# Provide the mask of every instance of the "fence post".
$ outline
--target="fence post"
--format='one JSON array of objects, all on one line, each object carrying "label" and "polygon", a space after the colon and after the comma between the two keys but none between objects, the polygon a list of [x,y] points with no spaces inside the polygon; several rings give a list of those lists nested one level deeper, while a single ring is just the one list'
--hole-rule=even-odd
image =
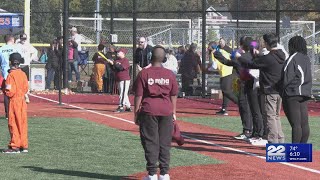
[{"label": "fence post", "polygon": [[132,12],[133,16],[133,34],[132,38],[133,37],[132,41],[133,45],[132,49],[133,51],[133,59],[132,57],[133,63],[133,82],[136,78],[136,64],[135,59],[136,47],[137,33],[136,35],[137,29],[137,18],[136,9],[137,7],[136,0],[133,0],[133,8]]},{"label": "fence post", "polygon": [[206,60],[206,0],[202,0],[202,97],[205,97],[206,93],[205,86],[206,86],[205,81],[206,76],[205,72]]},{"label": "fence post", "polygon": [[276,34],[278,38],[278,42],[280,42],[280,0],[276,0]]},{"label": "fence post", "polygon": [[[68,55],[67,51],[68,41],[68,26],[69,20],[68,22],[69,16],[69,0],[64,0],[64,5],[63,22],[63,61],[62,61],[64,65],[63,73],[63,86],[64,88],[68,88],[67,71],[68,64],[67,59],[67,55]],[[61,87],[60,85],[59,92],[59,104],[61,104]],[[60,76],[59,76],[60,78],[62,77]],[[61,67],[60,70],[61,72]],[[61,78],[60,81],[61,83]]]}]

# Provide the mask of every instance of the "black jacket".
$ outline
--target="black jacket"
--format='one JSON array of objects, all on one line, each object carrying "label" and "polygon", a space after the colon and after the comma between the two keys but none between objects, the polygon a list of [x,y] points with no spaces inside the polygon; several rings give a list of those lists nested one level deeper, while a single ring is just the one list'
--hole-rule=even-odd
[{"label": "black jacket", "polygon": [[58,49],[52,50],[52,48],[49,48],[47,54],[48,52],[48,61],[45,67],[47,69],[51,69],[51,68],[55,69],[58,68],[60,63],[61,63],[62,59],[62,50],[56,50]]},{"label": "black jacket", "polygon": [[292,55],[286,61],[284,66],[283,68],[281,81],[281,96],[300,96],[311,97],[312,82],[311,63],[309,57],[301,53],[296,53]]},{"label": "black jacket", "polygon": [[238,58],[238,60],[241,64],[243,66],[247,68],[254,69],[260,69],[260,71],[259,82],[261,91],[265,94],[279,94],[279,90],[278,86],[280,82],[281,78],[281,73],[285,60],[285,55],[283,51],[279,49],[280,50],[271,50],[269,54],[255,58],[252,61],[242,57]]},{"label": "black jacket", "polygon": [[142,68],[145,67],[150,64],[150,62],[152,54],[152,48],[153,50],[152,46],[148,45],[147,45],[145,49],[143,49],[137,48],[136,51],[135,55],[135,59],[134,59],[137,64]]}]

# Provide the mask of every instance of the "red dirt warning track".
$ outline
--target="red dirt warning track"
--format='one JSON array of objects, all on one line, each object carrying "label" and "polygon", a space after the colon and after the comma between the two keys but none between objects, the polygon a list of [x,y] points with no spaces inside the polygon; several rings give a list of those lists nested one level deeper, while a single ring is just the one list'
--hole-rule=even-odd
[{"label": "red dirt warning track", "polygon": [[[276,178],[287,179],[319,179],[319,174],[277,163],[266,163],[265,160],[224,148],[228,147],[241,150],[263,156],[265,155],[265,148],[254,147],[244,142],[232,139],[235,133],[191,123],[179,121],[182,130],[185,135],[199,140],[193,140],[187,139],[186,144],[182,147],[176,147],[197,152],[214,158],[223,161],[223,164],[211,165],[204,165],[188,167],[178,167],[172,168],[170,172],[171,178],[176,180],[195,179],[246,179],[250,178],[257,179],[272,179]],[[111,117],[107,117],[71,107],[66,105],[60,106],[54,103],[32,97],[31,103],[28,107],[28,117],[36,116],[45,117],[79,117],[118,129],[138,134],[138,127],[133,124],[115,119]],[[117,105],[118,97],[107,95],[69,95],[63,97],[63,102],[77,106],[100,113],[122,118],[130,121],[134,118],[132,113],[123,113],[119,114],[113,112]],[[207,116],[213,115],[215,109],[219,108],[220,102],[209,100],[198,100],[178,99],[178,117],[189,116]],[[298,163],[297,165],[320,171],[320,152],[313,152],[313,163]],[[311,115],[320,116],[320,103],[310,103],[309,110]],[[134,175],[130,175],[129,179],[141,179],[147,172],[142,172]],[[51,99],[57,100],[57,95],[39,95]],[[233,107],[232,115],[237,115],[236,107]],[[215,146],[207,143],[219,144],[221,146]],[[3,106],[1,106],[1,112],[3,112]],[[198,142],[202,140],[208,143]]]}]

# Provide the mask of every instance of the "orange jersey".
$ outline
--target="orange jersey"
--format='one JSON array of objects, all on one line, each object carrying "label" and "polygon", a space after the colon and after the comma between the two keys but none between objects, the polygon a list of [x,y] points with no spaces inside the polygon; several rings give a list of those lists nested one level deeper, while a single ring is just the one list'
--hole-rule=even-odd
[{"label": "orange jersey", "polygon": [[10,72],[6,80],[5,85],[5,91],[6,95],[10,98],[9,109],[8,125],[11,138],[9,145],[8,143],[9,148],[17,149],[22,148],[28,148],[28,139],[27,110],[27,105],[25,99],[25,95],[28,91],[28,82],[26,74],[20,69],[14,69],[10,71]]},{"label": "orange jersey", "polygon": [[26,74],[20,69],[12,69],[14,70],[10,70],[10,72],[6,80],[5,92],[7,96],[11,99],[20,98],[24,98],[24,96],[28,91],[28,82]]}]

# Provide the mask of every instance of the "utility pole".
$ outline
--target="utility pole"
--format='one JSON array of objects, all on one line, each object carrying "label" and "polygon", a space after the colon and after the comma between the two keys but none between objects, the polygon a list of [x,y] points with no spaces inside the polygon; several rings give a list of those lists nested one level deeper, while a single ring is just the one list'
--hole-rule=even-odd
[{"label": "utility pole", "polygon": [[100,34],[102,30],[102,23],[101,25],[102,21],[99,19],[101,18],[100,11],[100,0],[96,0],[96,15],[95,13],[96,19],[96,43],[99,44],[100,42]]},{"label": "utility pole", "polygon": [[31,7],[31,0],[25,0],[25,3],[24,8],[25,6],[24,15],[24,32],[27,36],[27,38],[28,36],[27,41],[30,42],[30,23]]}]

